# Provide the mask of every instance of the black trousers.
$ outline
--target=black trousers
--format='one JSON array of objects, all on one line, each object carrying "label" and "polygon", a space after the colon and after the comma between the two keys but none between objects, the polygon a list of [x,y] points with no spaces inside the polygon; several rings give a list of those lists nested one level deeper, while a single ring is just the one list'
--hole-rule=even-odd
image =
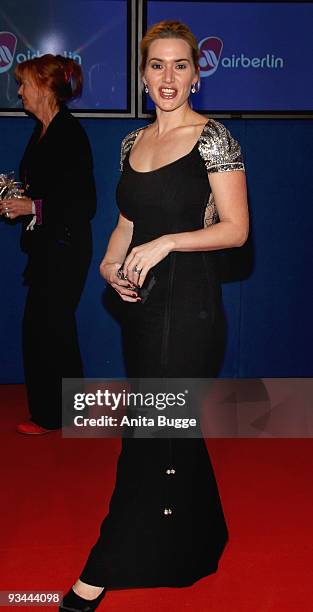
[{"label": "black trousers", "polygon": [[75,313],[80,298],[84,283],[84,279],[74,283],[68,278],[46,283],[35,283],[30,285],[26,300],[23,322],[23,350],[25,379],[31,420],[37,424],[48,429],[56,429],[62,426],[62,378],[83,378],[83,370],[77,332]]}]

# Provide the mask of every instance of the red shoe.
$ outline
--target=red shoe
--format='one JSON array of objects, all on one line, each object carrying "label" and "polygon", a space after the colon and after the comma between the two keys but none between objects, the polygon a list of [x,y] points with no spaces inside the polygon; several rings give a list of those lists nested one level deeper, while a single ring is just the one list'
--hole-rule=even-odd
[{"label": "red shoe", "polygon": [[27,422],[20,423],[17,427],[18,432],[23,434],[40,435],[48,433],[53,431],[55,430],[46,429],[35,423],[31,421],[27,421]]}]

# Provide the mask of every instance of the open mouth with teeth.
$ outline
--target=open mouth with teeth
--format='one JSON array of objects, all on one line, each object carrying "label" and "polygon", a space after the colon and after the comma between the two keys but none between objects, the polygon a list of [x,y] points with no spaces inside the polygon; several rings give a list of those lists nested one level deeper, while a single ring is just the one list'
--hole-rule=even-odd
[{"label": "open mouth with teeth", "polygon": [[177,90],[172,88],[163,87],[159,89],[160,96],[164,99],[171,99],[175,98],[177,94]]}]

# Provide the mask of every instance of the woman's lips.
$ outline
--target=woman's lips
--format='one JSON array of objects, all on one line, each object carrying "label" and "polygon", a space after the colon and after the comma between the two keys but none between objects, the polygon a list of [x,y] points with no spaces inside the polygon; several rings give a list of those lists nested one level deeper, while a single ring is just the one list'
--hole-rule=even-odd
[{"label": "woman's lips", "polygon": [[169,99],[173,99],[175,98],[177,94],[177,90],[173,88],[167,87],[162,87],[160,88],[159,89],[159,93],[161,97],[161,98],[169,100]]}]

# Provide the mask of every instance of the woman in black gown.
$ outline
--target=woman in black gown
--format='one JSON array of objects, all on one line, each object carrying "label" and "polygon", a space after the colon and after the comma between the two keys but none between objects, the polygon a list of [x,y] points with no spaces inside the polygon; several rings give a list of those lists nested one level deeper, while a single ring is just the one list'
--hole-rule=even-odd
[{"label": "woman in black gown", "polygon": [[[121,160],[122,175],[116,192],[120,215],[101,266],[101,273],[116,292],[116,298],[122,306],[122,326],[127,373],[133,378],[202,378],[216,375],[215,357],[221,319],[221,293],[214,262],[214,250],[243,245],[249,232],[244,168],[239,146],[225,127],[194,112],[188,103],[189,95],[197,90],[199,78],[198,47],[188,27],[176,22],[161,22],[150,29],[141,43],[143,84],[156,106],[157,117],[155,122],[128,135],[122,143]],[[203,439],[125,439],[118,464],[116,482],[108,514],[101,527],[101,533],[73,590],[65,597],[62,609],[95,609],[107,589],[139,587],[186,586],[215,571],[228,535],[213,471]],[[148,286],[153,275],[155,282],[146,300],[141,289]]]},{"label": "woman in black gown", "polygon": [[35,127],[22,159],[20,169],[24,190],[24,197],[5,200],[0,205],[0,212],[11,220],[18,218],[22,224],[21,248],[29,256],[24,274],[24,281],[28,288],[23,320],[23,351],[25,378],[30,419],[17,425],[20,434],[43,435],[62,427],[62,378],[83,378],[83,368],[78,339],[75,314],[85,283],[92,255],[91,220],[96,210],[96,197],[91,150],[87,135],[77,119],[69,111],[65,104],[82,93],[82,69],[74,60],[57,55],[46,54],[16,65],[15,72],[25,111],[36,119]]}]

